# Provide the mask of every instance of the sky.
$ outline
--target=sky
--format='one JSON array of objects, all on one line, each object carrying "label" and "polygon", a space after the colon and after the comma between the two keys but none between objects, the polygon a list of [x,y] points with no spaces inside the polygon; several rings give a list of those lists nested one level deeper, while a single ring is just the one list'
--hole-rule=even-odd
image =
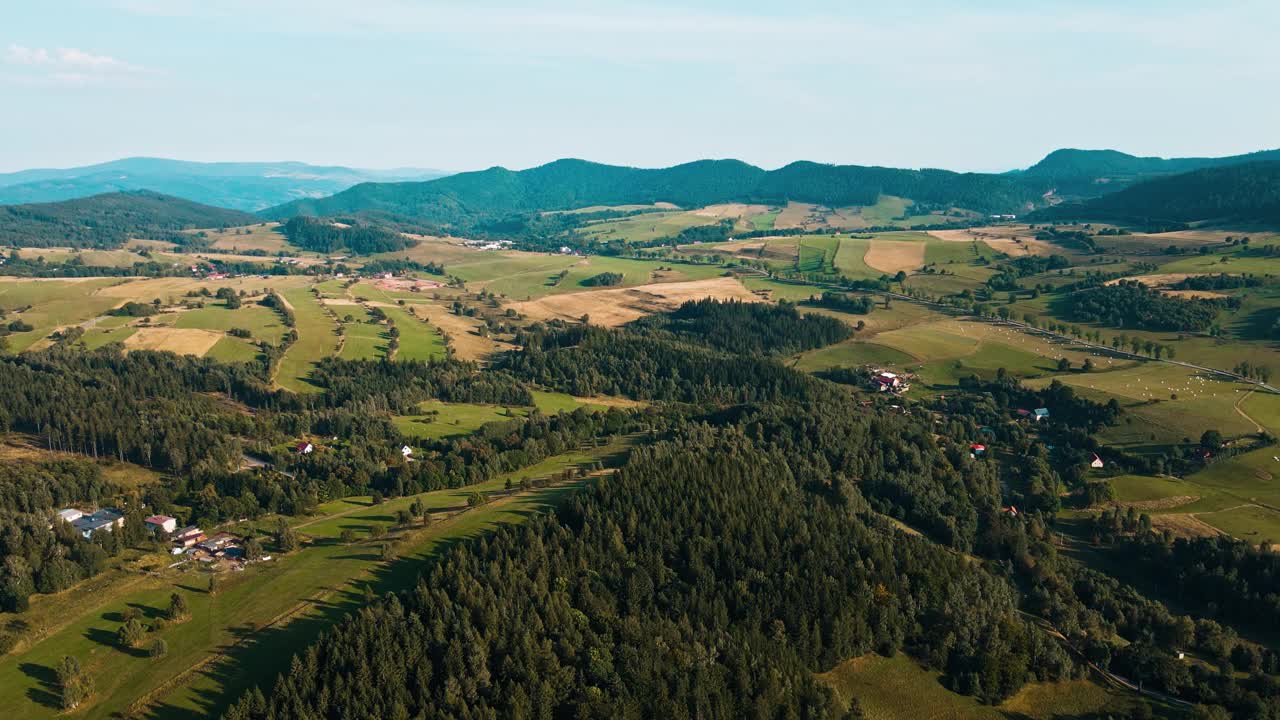
[{"label": "sky", "polygon": [[1040,1],[688,0],[682,3],[371,0],[5,0],[0,3],[0,171],[80,165],[138,155],[206,161],[298,161],[366,167],[422,167],[459,171],[502,165],[516,170],[567,157],[654,168],[704,158],[738,158],[770,169],[800,159],[831,163],[999,171],[1028,166],[1056,147],[1113,148],[1139,155],[1218,156],[1280,146],[1280,42],[1280,3],[1265,1]]}]

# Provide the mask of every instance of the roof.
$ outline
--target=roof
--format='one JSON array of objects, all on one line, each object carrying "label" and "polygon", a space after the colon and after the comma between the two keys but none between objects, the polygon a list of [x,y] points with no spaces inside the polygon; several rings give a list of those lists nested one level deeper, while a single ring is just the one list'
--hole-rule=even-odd
[{"label": "roof", "polygon": [[1047,408],[1038,408],[1033,411],[1038,416],[1049,416],[1050,412]]},{"label": "roof", "polygon": [[1015,411],[1018,415],[1025,416],[1031,415],[1031,412],[1025,409],[1020,408]]},{"label": "roof", "polygon": [[101,509],[91,514],[86,515],[73,521],[72,525],[77,528],[83,530],[96,530],[113,524],[123,518],[122,513],[108,509]]},{"label": "roof", "polygon": [[181,538],[188,535],[192,535],[201,533],[201,530],[197,526],[191,525],[175,531],[174,536],[176,538]]},{"label": "roof", "polygon": [[176,519],[172,517],[164,515],[153,515],[145,518],[144,522],[151,524],[156,524],[158,525],[170,522],[176,522]]}]

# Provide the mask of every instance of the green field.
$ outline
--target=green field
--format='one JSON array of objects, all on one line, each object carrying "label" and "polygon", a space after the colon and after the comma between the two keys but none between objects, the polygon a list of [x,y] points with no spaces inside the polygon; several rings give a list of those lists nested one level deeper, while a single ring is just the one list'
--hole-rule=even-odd
[{"label": "green field", "polygon": [[837,240],[838,246],[832,260],[834,267],[843,276],[857,279],[864,278],[875,278],[885,274],[865,264],[864,258],[871,241],[859,238],[842,237]]},{"label": "green field", "polygon": [[901,368],[918,362],[914,357],[894,348],[872,342],[866,342],[854,340],[841,343],[805,353],[800,356],[795,365],[798,369],[810,372],[819,371],[837,367],[856,367],[869,364],[891,368]]},{"label": "green field", "polygon": [[281,293],[293,308],[299,339],[290,346],[280,361],[277,369],[276,382],[281,386],[295,392],[311,392],[319,389],[307,381],[315,363],[335,352],[338,340],[333,319],[327,314],[308,288],[294,288]]},{"label": "green field", "polygon": [[395,360],[425,360],[444,357],[446,353],[444,337],[437,329],[398,306],[386,306],[381,308],[399,331],[399,346],[395,354]]},{"label": "green field", "polygon": [[690,227],[709,225],[719,222],[719,218],[682,211],[647,213],[625,218],[592,222],[582,229],[589,237],[602,242],[618,239],[628,242],[644,242],[659,238],[676,236],[683,230]]},{"label": "green field", "polygon": [[[387,344],[390,338],[387,327],[382,323],[374,320],[370,314],[360,305],[335,305],[330,308],[339,317],[343,331],[342,349],[338,356],[343,359],[354,360],[370,360],[384,357],[387,349]],[[345,320],[349,315],[352,321]]]},{"label": "green field", "polygon": [[1106,711],[1127,711],[1133,696],[1114,693],[1092,682],[1081,680],[1056,683],[1030,683],[1010,699],[998,706],[983,705],[974,698],[953,693],[942,685],[940,675],[924,668],[904,654],[892,658],[870,655],[846,662],[819,676],[819,680],[831,688],[840,704],[847,708],[855,697],[867,720],[943,720],[1023,718],[1027,720],[1061,718],[1086,717]]},{"label": "green field", "polygon": [[[437,400],[429,400],[419,404],[419,414],[393,417],[393,421],[399,430],[407,436],[426,439],[435,439],[467,435],[473,433],[486,423],[510,420],[527,416],[532,408],[516,406],[504,406],[469,403],[448,403]],[[534,391],[535,407],[544,414],[553,415],[562,412],[570,412],[583,406],[593,409],[603,409],[606,405],[584,402],[563,393]]]},{"label": "green field", "polygon": [[205,329],[225,332],[234,328],[242,328],[250,331],[255,339],[267,341],[272,344],[278,344],[287,330],[279,314],[273,310],[258,304],[255,299],[247,299],[241,307],[235,310],[228,310],[222,302],[206,304],[204,307],[183,311],[176,319],[173,327]]},{"label": "green field", "polygon": [[[21,352],[59,327],[84,322],[122,303],[122,299],[96,294],[98,289],[122,283],[120,279],[63,280],[40,280],[4,278],[0,280],[0,308],[9,313],[6,322],[19,319],[33,326],[33,331],[13,333],[7,337],[10,352]],[[16,311],[29,306],[28,310]]]},{"label": "green field", "polygon": [[796,263],[797,270],[805,272],[832,274],[836,272],[836,255],[841,243],[840,239],[834,236],[819,235],[821,236],[805,236],[800,239],[798,257]]},{"label": "green field", "polygon": [[[223,585],[215,596],[206,592],[208,573],[202,569],[177,570],[143,578],[123,593],[107,591],[76,609],[79,613],[26,651],[0,659],[0,705],[14,718],[52,718],[59,714],[47,685],[48,675],[63,655],[78,657],[94,678],[95,693],[88,708],[76,713],[89,718],[111,717],[147,697],[149,717],[190,718],[214,716],[246,687],[273,679],[287,656],[306,647],[324,629],[363,604],[365,587],[378,594],[413,586],[424,562],[459,540],[476,536],[504,523],[517,522],[555,502],[579,483],[549,487],[503,497],[504,476],[476,486],[419,495],[434,513],[446,513],[425,529],[398,530],[390,537],[402,543],[396,561],[380,561],[380,545],[363,539],[350,547],[334,541],[345,528],[367,538],[371,526],[394,527],[396,510],[407,508],[412,498],[402,498],[371,507],[367,498],[354,498],[326,504],[327,516],[297,522],[298,533],[312,540],[301,551],[222,577]],[[156,618],[175,591],[186,596],[192,618],[158,632],[170,647],[167,656],[156,661],[140,651],[123,651],[114,646],[121,612],[130,606],[141,611],[146,623]],[[509,477],[551,477],[561,470],[617,455],[625,450],[623,444],[560,455]],[[468,495],[477,490],[493,494],[492,503],[463,513]]]},{"label": "green field", "polygon": [[243,339],[230,336],[220,338],[204,356],[222,362],[249,362],[258,358],[261,354],[258,347]]}]

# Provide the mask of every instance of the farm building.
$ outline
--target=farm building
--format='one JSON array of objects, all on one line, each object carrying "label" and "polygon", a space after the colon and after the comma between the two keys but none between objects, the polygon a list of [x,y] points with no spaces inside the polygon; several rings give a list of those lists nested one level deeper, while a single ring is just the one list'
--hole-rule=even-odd
[{"label": "farm building", "polygon": [[84,516],[83,512],[74,508],[68,508],[58,511],[56,514],[56,519],[65,522],[70,523],[74,522]]},{"label": "farm building", "polygon": [[196,544],[204,539],[204,535],[200,528],[193,526],[189,526],[176,531],[172,535],[172,539],[175,543],[184,547],[189,547]]},{"label": "farm building", "polygon": [[1027,419],[1032,416],[1032,412],[1022,408],[1018,408],[1015,412],[1019,419]]},{"label": "farm building", "polygon": [[173,533],[176,529],[176,519],[165,515],[153,515],[146,518],[144,522],[148,528],[153,532]]},{"label": "farm building", "polygon": [[88,515],[84,515],[72,522],[73,527],[80,531],[85,538],[91,538],[94,532],[102,530],[110,532],[118,527],[122,527],[124,522],[124,515],[116,510],[102,509]]},{"label": "farm building", "polygon": [[896,374],[891,372],[881,370],[874,373],[872,378],[871,385],[872,389],[881,392],[888,392],[901,393],[906,391],[909,387],[905,380]]},{"label": "farm building", "polygon": [[400,451],[403,457],[407,459],[411,457],[413,450],[407,445],[403,445]]},{"label": "farm building", "polygon": [[1090,467],[1095,468],[1103,468],[1105,464],[1103,460],[1096,453],[1092,453],[1091,456]]},{"label": "farm building", "polygon": [[309,454],[314,451],[314,447],[312,443],[308,442],[301,442],[295,448],[295,452],[298,454]]},{"label": "farm building", "polygon": [[971,457],[976,457],[984,455],[986,451],[986,446],[982,444],[975,443],[970,445]]},{"label": "farm building", "polygon": [[1046,408],[1038,408],[1033,411],[1033,415],[1036,422],[1039,422],[1046,419],[1050,418],[1050,411]]}]

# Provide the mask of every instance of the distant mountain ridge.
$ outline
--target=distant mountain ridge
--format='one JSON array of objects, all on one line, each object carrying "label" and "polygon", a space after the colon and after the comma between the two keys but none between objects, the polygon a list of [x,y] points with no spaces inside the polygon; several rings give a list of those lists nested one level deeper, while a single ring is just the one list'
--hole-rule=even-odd
[{"label": "distant mountain ridge", "polygon": [[63,169],[36,169],[0,174],[0,204],[54,202],[120,191],[147,190],[192,200],[203,204],[252,212],[300,198],[327,196],[363,182],[394,180],[427,180],[448,175],[443,171],[424,169],[367,170],[335,166],[317,166],[299,162],[229,162],[207,163],[143,157],[134,157],[88,166]]},{"label": "distant mountain ridge", "polygon": [[117,247],[132,238],[162,239],[181,242],[191,238],[181,230],[247,225],[260,221],[256,216],[239,211],[209,206],[183,199],[143,190],[111,193],[59,202],[0,206],[0,246],[51,247]]},{"label": "distant mountain ridge", "polygon": [[1034,213],[1027,219],[1036,220],[1095,221],[1129,223],[1189,223],[1205,221],[1280,224],[1280,159],[1205,168],[1147,180],[1111,194],[1078,203],[1066,203]]},{"label": "distant mountain ridge", "polygon": [[508,214],[571,209],[594,205],[644,204],[665,201],[689,208],[727,202],[784,202],[788,200],[836,206],[874,205],[881,194],[908,197],[918,202],[995,212],[1026,211],[1039,197],[1040,192],[1009,176],[928,169],[918,170],[796,162],[770,172],[738,160],[702,160],[657,170],[607,165],[574,159],[566,159],[518,172],[499,167],[417,183],[364,183],[327,198],[298,200],[260,213],[268,219],[285,219],[297,215],[327,216],[368,211],[455,227],[480,219]]},{"label": "distant mountain ridge", "polygon": [[1280,150],[1266,150],[1240,155],[1221,157],[1188,157],[1180,158],[1140,157],[1113,150],[1058,149],[1052,152],[1036,164],[1016,174],[1027,180],[1052,185],[1056,195],[1071,198],[1095,197],[1120,190],[1143,180],[1206,168],[1280,159]]}]

